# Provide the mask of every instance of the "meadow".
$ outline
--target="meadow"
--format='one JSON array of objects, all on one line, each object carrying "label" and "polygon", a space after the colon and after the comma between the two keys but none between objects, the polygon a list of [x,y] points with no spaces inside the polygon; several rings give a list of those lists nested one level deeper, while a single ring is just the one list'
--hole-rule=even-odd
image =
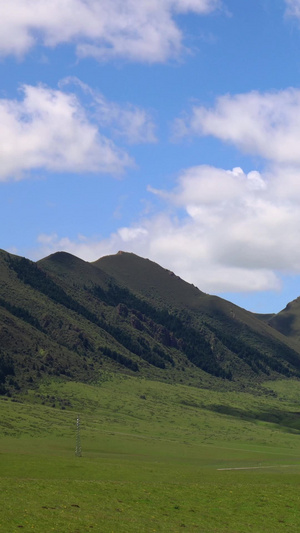
[{"label": "meadow", "polygon": [[[0,495],[0,531],[4,533],[26,532],[85,533],[89,531],[108,533],[154,532],[245,533],[300,532],[300,502],[299,485],[300,463],[300,422],[299,403],[300,381],[283,381],[263,383],[259,389],[245,391],[200,389],[178,384],[173,385],[115,374],[108,374],[95,385],[48,379],[35,388],[14,398],[0,398]],[[75,456],[76,438],[76,420],[79,413],[82,457]]]}]

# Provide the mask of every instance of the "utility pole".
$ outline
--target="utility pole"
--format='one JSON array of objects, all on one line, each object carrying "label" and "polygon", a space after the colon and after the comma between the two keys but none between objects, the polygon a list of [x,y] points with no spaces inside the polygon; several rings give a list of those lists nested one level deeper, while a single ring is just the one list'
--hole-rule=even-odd
[{"label": "utility pole", "polygon": [[79,413],[77,416],[76,433],[76,447],[75,454],[77,457],[81,457],[82,455],[81,450],[80,433],[80,422]]}]

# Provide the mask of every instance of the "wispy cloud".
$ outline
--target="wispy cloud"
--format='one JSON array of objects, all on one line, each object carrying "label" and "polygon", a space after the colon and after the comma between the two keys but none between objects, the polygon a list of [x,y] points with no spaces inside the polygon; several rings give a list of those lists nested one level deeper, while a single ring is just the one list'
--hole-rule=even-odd
[{"label": "wispy cloud", "polygon": [[300,18],[300,0],[285,0],[285,2],[287,6],[286,12],[288,16],[297,17],[295,18]]},{"label": "wispy cloud", "polygon": [[69,77],[62,80],[59,84],[61,88],[72,85],[79,86],[83,92],[90,97],[89,108],[94,119],[101,128],[108,128],[111,135],[115,138],[120,138],[129,144],[134,144],[155,143],[157,140],[155,133],[156,126],[150,112],[142,108],[130,103],[120,104],[116,102],[110,101],[99,91],[92,88],[75,77]]},{"label": "wispy cloud", "polygon": [[154,0],[148,1],[132,0],[52,0],[48,3],[43,0],[12,0],[8,2],[1,0],[0,5],[0,55],[5,56],[11,54],[22,56],[39,41],[50,48],[62,43],[74,43],[78,56],[92,56],[100,60],[106,60],[117,57],[144,62],[162,62],[181,53],[183,49],[183,36],[175,20],[174,15],[189,13],[208,14],[220,5],[220,0]]}]

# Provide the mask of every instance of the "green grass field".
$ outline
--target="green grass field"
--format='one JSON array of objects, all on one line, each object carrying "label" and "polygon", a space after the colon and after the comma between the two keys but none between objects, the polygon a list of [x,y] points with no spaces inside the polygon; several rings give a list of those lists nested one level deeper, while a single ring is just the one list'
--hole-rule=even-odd
[{"label": "green grass field", "polygon": [[[273,382],[256,392],[213,391],[178,385],[171,385],[118,375],[109,375],[99,385],[89,386],[77,383],[59,381],[45,382],[16,401],[0,397],[0,498],[0,531],[4,533],[27,532],[85,533],[91,531],[104,533],[161,532],[245,533],[300,532],[300,501],[299,486],[300,464],[300,416],[298,410],[300,382]],[[75,457],[77,412],[80,414],[82,457]]]}]

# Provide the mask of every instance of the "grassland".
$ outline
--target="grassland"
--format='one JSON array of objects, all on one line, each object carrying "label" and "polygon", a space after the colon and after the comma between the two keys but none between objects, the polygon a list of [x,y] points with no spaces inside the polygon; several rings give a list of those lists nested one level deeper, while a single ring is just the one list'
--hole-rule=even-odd
[{"label": "grassland", "polygon": [[[0,533],[30,532],[83,533],[90,531],[105,533],[195,532],[204,533],[295,533],[300,531],[299,475],[300,471],[300,414],[299,405],[300,347],[294,329],[288,337],[268,325],[266,317],[262,320],[224,300],[206,295],[150,261],[124,253],[90,264],[64,253],[55,254],[37,264],[2,252],[0,256],[0,500]],[[80,414],[82,457],[75,456],[77,414]]]},{"label": "grassland", "polygon": [[[42,382],[38,388],[19,396],[17,401],[6,398],[0,399],[0,495],[0,533],[30,532],[83,533],[91,531],[104,533],[161,532],[246,533],[298,532],[300,528],[300,505],[299,484],[300,464],[299,381],[270,382],[256,391],[238,392],[227,390],[220,392],[178,385],[173,385],[108,373],[99,384],[92,386],[59,380]],[[80,414],[82,457],[75,457],[77,412]]]}]

